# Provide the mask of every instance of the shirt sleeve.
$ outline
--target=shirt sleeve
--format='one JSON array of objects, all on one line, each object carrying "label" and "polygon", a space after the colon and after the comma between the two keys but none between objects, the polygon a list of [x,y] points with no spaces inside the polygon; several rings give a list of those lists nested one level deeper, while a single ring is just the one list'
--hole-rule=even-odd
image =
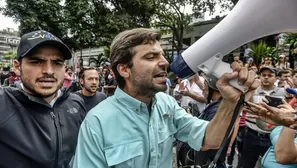
[{"label": "shirt sleeve", "polygon": [[271,131],[270,138],[271,142],[274,147],[279,137],[281,131],[283,127],[281,126],[276,127],[272,132]]},{"label": "shirt sleeve", "polygon": [[175,102],[174,109],[174,123],[177,129],[175,136],[180,141],[188,143],[192,148],[198,151],[199,151],[202,146],[205,134],[206,128],[208,124],[208,121],[201,120],[196,117],[194,117],[189,114]]},{"label": "shirt sleeve", "polygon": [[95,168],[100,167],[108,168],[107,162],[106,162],[103,150],[103,146],[102,144],[103,140],[101,136],[93,129],[89,123],[85,120],[81,126],[78,138],[78,142],[76,152],[74,159],[73,168]]}]

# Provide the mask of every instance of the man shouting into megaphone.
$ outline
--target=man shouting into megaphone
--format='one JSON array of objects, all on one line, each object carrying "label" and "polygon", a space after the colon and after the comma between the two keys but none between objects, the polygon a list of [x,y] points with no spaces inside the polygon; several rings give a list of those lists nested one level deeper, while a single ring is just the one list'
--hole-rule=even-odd
[{"label": "man shouting into megaphone", "polygon": [[113,96],[101,102],[90,111],[82,124],[79,135],[77,149],[74,161],[74,168],[94,167],[135,168],[143,167],[141,168],[168,168],[172,167],[172,146],[174,138],[187,143],[195,150],[206,150],[219,148],[223,140],[237,103],[243,93],[229,84],[230,80],[238,79],[239,84],[246,92],[246,98],[249,99],[252,92],[258,87],[259,83],[255,79],[256,74],[252,71],[248,71],[245,67],[241,68],[238,63],[232,64],[233,72],[224,74],[217,82],[217,86],[222,95],[223,99],[215,116],[211,122],[204,121],[192,116],[179,106],[173,97],[169,96],[163,92],[167,89],[166,80],[166,70],[169,64],[165,58],[162,48],[160,44],[161,34],[155,30],[142,28],[138,28],[122,32],[114,38],[111,47],[111,55],[110,53],[111,66],[117,80],[118,86]]}]

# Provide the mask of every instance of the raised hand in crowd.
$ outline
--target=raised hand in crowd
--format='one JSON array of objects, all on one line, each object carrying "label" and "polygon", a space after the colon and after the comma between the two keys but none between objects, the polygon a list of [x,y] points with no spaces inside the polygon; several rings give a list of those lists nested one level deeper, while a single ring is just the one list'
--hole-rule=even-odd
[{"label": "raised hand in crowd", "polygon": [[253,116],[248,116],[253,118],[257,118],[268,123],[275,125],[281,125],[293,128],[295,126],[297,126],[297,121],[295,117],[296,112],[288,103],[283,100],[282,99],[282,104],[277,107],[268,106],[267,101],[264,97],[262,102],[259,104],[255,104],[247,101],[247,105],[243,107],[245,108],[243,110],[249,113],[253,114]]}]

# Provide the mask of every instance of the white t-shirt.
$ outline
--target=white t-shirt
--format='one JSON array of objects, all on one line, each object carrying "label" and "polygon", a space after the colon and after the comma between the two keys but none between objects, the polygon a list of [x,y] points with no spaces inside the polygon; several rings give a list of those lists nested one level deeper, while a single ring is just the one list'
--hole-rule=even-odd
[{"label": "white t-shirt", "polygon": [[[201,102],[199,102],[195,100],[188,96],[182,96],[181,101],[180,100],[182,108],[183,107],[188,106],[189,106],[189,103],[197,104],[197,105],[199,109],[199,111],[203,111],[205,108],[206,104]],[[189,92],[200,95],[201,96],[203,96],[203,92],[195,82],[191,85],[190,81],[186,79],[181,82],[189,89]],[[178,90],[180,88],[178,87],[174,88]]]}]

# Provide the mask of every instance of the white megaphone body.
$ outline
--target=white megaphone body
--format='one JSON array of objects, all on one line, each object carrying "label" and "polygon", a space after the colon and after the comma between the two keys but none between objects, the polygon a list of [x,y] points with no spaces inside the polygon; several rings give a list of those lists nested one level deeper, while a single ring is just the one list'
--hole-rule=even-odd
[{"label": "white megaphone body", "polygon": [[[232,70],[229,64],[222,61],[223,57],[235,49],[247,43],[262,37],[285,32],[297,32],[297,0],[240,0],[230,13],[217,25],[192,45],[183,52],[181,57],[176,58],[171,65],[171,70],[181,78],[185,78],[191,76],[200,70],[206,74],[211,74],[219,78],[222,75],[227,72],[231,72]],[[242,87],[235,80],[230,82],[231,85],[243,91]]]}]

